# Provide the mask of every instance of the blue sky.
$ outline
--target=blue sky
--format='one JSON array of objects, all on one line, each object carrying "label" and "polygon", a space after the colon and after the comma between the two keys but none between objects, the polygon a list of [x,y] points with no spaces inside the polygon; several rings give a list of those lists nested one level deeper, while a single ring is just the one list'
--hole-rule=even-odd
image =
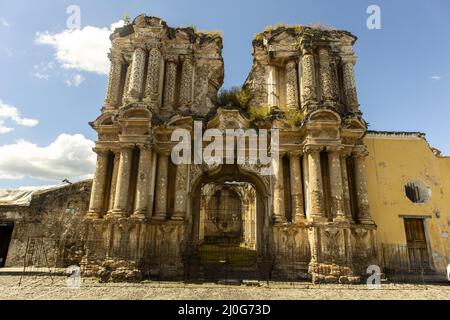
[{"label": "blue sky", "polygon": [[[90,53],[90,45],[76,52],[77,57],[56,58],[59,49],[54,42],[58,35],[65,35],[68,5],[78,5],[81,10],[81,28],[93,27],[87,30],[96,34],[105,33],[112,23],[119,21],[125,13],[133,17],[143,13],[161,17],[171,26],[194,26],[202,30],[221,30],[224,36],[225,88],[243,83],[252,65],[251,42],[254,34],[263,30],[264,26],[281,22],[289,24],[309,24],[319,22],[350,31],[359,38],[355,48],[358,58],[356,77],[361,109],[372,130],[424,131],[431,145],[450,155],[450,40],[450,2],[446,1],[282,1],[199,1],[117,1],[44,1],[0,1],[0,188],[59,183],[64,178],[79,179],[90,172],[95,158],[87,151],[97,136],[87,123],[97,117],[103,102],[107,78],[93,66],[82,63]],[[381,30],[370,30],[366,27],[367,7],[373,3],[381,8]],[[71,64],[69,59],[77,60]]]}]

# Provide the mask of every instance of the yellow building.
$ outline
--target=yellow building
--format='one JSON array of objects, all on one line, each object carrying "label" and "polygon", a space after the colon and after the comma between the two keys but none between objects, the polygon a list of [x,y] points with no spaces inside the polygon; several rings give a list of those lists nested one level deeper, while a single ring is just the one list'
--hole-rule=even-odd
[{"label": "yellow building", "polygon": [[423,133],[387,132],[380,132],[368,131],[364,141],[370,154],[366,159],[366,169],[369,201],[372,215],[378,227],[377,232],[377,240],[384,265],[395,263],[398,270],[398,264],[421,264],[435,270],[440,273],[444,272],[450,259],[449,233],[450,219],[450,157],[442,156],[439,151],[429,146]]}]

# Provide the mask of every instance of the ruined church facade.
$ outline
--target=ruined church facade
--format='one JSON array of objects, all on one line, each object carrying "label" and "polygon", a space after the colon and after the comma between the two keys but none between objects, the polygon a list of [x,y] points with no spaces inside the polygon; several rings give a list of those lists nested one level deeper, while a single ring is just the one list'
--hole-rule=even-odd
[{"label": "ruined church facade", "polygon": [[[130,24],[118,29],[112,34],[111,65],[105,102],[100,115],[91,125],[98,134],[96,145],[97,161],[88,212],[85,217],[85,251],[82,261],[84,273],[98,277],[107,270],[109,279],[137,279],[149,276],[169,277],[200,276],[208,257],[207,248],[227,246],[249,251],[254,258],[252,273],[281,278],[310,278],[315,282],[357,283],[370,264],[377,264],[376,229],[369,206],[364,160],[368,153],[362,139],[368,129],[359,108],[354,73],[356,58],[352,48],[357,38],[348,32],[300,26],[268,28],[253,39],[253,66],[241,92],[248,97],[243,105],[219,105],[218,92],[223,82],[222,38],[219,34],[197,32],[191,28],[172,28],[159,18],[139,16]],[[171,138],[173,131],[180,128],[188,130],[194,139],[194,122],[201,122],[202,130],[215,129],[225,133],[226,129],[277,129],[279,133],[279,156],[277,170],[271,175],[262,175],[259,163],[209,165],[205,163],[175,165],[171,160],[171,152],[176,143]]]}]

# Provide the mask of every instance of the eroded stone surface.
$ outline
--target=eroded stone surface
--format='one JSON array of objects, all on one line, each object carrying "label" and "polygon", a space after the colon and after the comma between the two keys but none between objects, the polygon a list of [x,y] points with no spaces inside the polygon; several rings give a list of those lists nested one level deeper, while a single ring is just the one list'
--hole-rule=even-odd
[{"label": "eroded stone surface", "polygon": [[[351,47],[357,39],[348,32],[307,27],[276,27],[258,34],[253,42],[254,63],[244,87],[250,98],[248,106],[217,106],[217,92],[223,81],[222,38],[219,34],[197,32],[191,28],[171,28],[160,18],[139,16],[130,24],[116,30],[112,35],[111,68],[104,107],[100,116],[91,124],[98,134],[95,150],[98,157],[89,206],[84,202],[86,216],[80,227],[79,238],[82,243],[82,263],[85,274],[99,277],[104,281],[127,281],[148,276],[171,277],[184,277],[197,269],[206,269],[198,252],[202,243],[201,230],[202,187],[209,183],[220,185],[235,180],[253,184],[254,192],[244,191],[238,197],[248,225],[244,224],[241,244],[255,262],[253,266],[240,266],[240,270],[277,278],[311,278],[314,282],[357,283],[368,265],[376,262],[375,226],[370,216],[363,160],[366,154],[362,139],[367,127],[358,109],[353,67],[356,60]],[[253,129],[278,128],[280,133],[280,164],[274,176],[262,176],[260,164],[245,163],[224,165],[197,164],[176,166],[171,163],[170,153],[176,142],[171,141],[171,134],[177,127],[193,131],[195,121],[200,121],[203,127],[224,132],[228,129]],[[59,238],[70,225],[60,225],[62,230],[52,238]],[[357,202],[357,206],[350,207],[350,198]],[[349,181],[357,187],[349,189]],[[227,230],[227,225],[217,229]]]}]

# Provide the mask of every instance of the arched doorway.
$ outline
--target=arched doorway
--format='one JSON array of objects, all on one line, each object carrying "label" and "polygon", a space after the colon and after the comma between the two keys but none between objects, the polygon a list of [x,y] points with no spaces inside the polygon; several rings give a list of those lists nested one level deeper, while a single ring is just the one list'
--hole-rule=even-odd
[{"label": "arched doorway", "polygon": [[190,258],[188,260],[191,277],[221,279],[246,279],[265,276],[268,272],[269,217],[269,190],[267,185],[257,173],[242,168],[237,165],[223,165],[214,169],[204,172],[193,182],[191,192],[191,223],[189,233]]}]

